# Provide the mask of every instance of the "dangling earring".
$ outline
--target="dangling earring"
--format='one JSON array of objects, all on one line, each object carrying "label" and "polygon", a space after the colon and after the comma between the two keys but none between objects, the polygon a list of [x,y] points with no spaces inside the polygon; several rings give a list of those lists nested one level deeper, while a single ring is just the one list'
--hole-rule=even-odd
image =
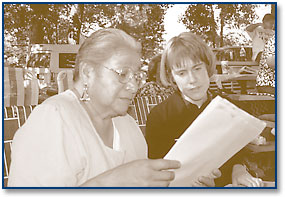
[{"label": "dangling earring", "polygon": [[88,94],[88,87],[87,83],[84,83],[84,87],[82,95],[80,99],[80,101],[87,102],[85,101],[90,101],[90,98]]}]

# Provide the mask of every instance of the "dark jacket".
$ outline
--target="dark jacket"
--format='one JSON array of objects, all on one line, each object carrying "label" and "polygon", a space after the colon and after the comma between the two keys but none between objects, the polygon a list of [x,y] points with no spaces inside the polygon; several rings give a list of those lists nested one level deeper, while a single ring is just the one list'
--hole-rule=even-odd
[{"label": "dark jacket", "polygon": [[155,159],[158,158],[163,158],[175,143],[175,139],[178,139],[210,102],[212,96],[202,105],[200,109],[195,105],[188,102],[183,99],[179,92],[175,92],[164,101],[158,105],[153,108],[148,116],[146,126],[146,138],[148,145],[149,154],[149,158]]}]

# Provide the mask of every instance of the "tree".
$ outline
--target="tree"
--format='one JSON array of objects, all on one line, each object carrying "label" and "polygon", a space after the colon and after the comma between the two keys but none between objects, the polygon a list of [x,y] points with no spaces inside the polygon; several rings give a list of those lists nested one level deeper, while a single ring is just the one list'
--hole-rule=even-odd
[{"label": "tree", "polygon": [[30,10],[29,6],[25,6],[12,4],[6,4],[4,7],[4,66],[14,66],[21,65],[25,64],[26,55],[28,50],[27,45],[29,38],[28,31],[29,33],[29,26],[26,24],[29,24]]},{"label": "tree", "polygon": [[85,5],[85,15],[84,19],[86,19],[84,22],[82,31],[88,34],[88,30],[94,31],[98,28],[104,28],[109,27],[122,29],[142,43],[142,56],[144,61],[148,62],[150,58],[151,58],[162,49],[161,45],[163,40],[162,36],[164,32],[164,27],[163,22],[165,13],[169,6],[166,4],[95,4],[89,5]]},{"label": "tree", "polygon": [[256,17],[256,13],[255,15],[254,9],[256,6],[256,4],[218,4],[217,7],[220,11],[220,16],[219,14],[220,22],[220,28],[221,26],[220,35],[220,46],[222,47],[224,44],[224,28],[227,24],[230,28],[240,29],[240,28],[245,25],[249,25]]},{"label": "tree", "polygon": [[214,16],[214,8],[212,4],[190,4],[185,13],[180,20],[181,20],[186,27],[188,29],[192,32],[196,33],[196,34],[201,36],[204,40],[212,46],[216,46],[217,30],[216,32],[217,26]]},{"label": "tree", "polygon": [[[197,34],[202,36],[206,42],[208,42],[211,46],[215,47],[220,46],[220,47],[224,45],[224,28],[231,28],[240,29],[242,26],[250,24],[253,19],[257,17],[254,11],[256,4],[227,4],[191,4],[187,9],[181,20],[185,25],[188,29]],[[219,13],[219,16],[216,20],[215,13]],[[220,30],[220,34],[218,35],[219,30]]]},{"label": "tree", "polygon": [[[87,35],[96,29],[108,27],[119,28],[127,32],[143,44],[142,56],[144,61],[148,61],[156,53],[161,50],[162,36],[164,29],[163,23],[164,15],[169,5],[157,4],[4,4],[4,17],[5,35],[9,35],[10,39],[6,39],[4,43],[5,47],[5,61],[7,61],[9,56],[13,56],[13,50],[7,46],[14,45],[14,46],[25,45],[40,43],[43,44],[63,44],[68,43],[68,38],[70,34],[72,38],[78,45],[81,33]],[[22,54],[27,54],[28,49],[24,49]],[[17,53],[17,59],[19,57]]]}]

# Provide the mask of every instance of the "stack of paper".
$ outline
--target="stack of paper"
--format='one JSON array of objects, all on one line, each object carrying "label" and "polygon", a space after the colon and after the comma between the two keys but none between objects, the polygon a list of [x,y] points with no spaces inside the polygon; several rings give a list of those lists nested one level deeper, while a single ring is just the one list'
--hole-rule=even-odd
[{"label": "stack of paper", "polygon": [[201,176],[207,176],[215,169],[220,167],[236,153],[251,141],[259,135],[266,126],[266,123],[256,118],[232,104],[227,100],[217,96],[206,108],[183,134],[165,157],[165,159],[172,159],[180,161],[182,165],[180,169],[175,170],[175,180],[171,182],[170,186],[191,186],[192,182],[197,180]]}]

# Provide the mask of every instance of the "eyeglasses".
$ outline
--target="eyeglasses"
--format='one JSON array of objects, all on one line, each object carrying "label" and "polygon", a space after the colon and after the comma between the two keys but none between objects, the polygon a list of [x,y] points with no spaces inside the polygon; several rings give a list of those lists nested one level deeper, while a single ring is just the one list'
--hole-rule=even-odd
[{"label": "eyeglasses", "polygon": [[146,78],[146,76],[145,72],[141,71],[139,71],[135,73],[128,67],[125,67],[118,69],[109,68],[105,66],[102,66],[105,68],[117,74],[119,82],[125,84],[129,82],[132,78],[135,78],[136,82],[139,87],[141,87],[143,82]]}]

